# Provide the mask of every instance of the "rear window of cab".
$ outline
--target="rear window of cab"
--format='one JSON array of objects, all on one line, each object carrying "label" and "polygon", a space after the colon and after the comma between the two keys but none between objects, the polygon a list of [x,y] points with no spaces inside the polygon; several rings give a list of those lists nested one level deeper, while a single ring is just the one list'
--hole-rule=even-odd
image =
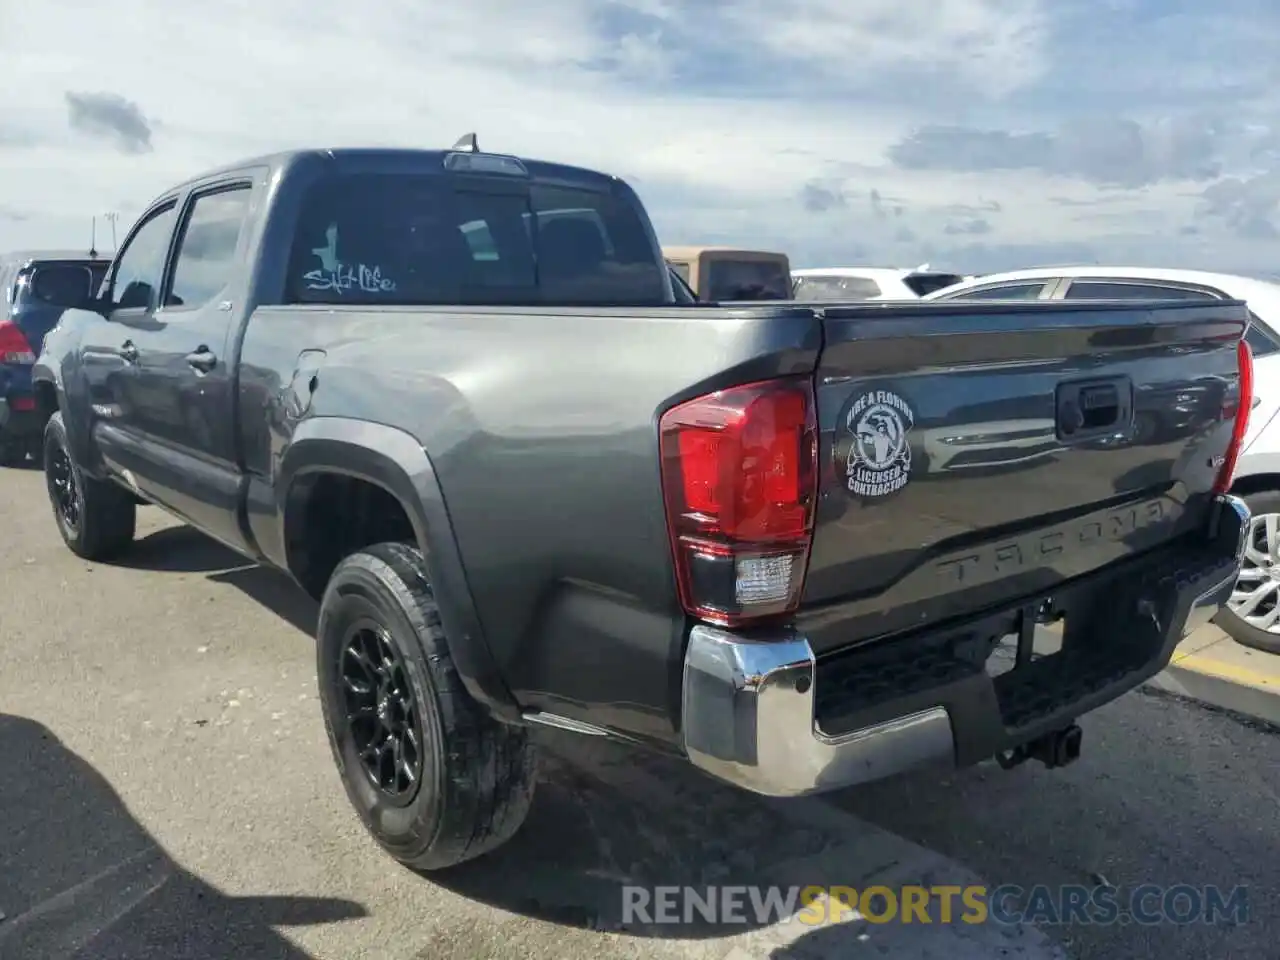
[{"label": "rear window of cab", "polygon": [[310,304],[517,304],[650,305],[670,302],[665,266],[635,205],[611,192],[534,183],[525,191],[485,191],[440,174],[353,174],[324,178],[305,195],[292,247],[286,295],[288,302]]}]

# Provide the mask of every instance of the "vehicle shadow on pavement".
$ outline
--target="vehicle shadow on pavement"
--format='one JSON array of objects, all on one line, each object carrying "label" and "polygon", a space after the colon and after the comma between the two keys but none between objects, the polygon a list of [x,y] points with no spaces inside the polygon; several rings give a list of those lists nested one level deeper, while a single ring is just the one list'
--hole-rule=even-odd
[{"label": "vehicle shadow on pavement", "polygon": [[[665,919],[651,899],[645,916],[627,905],[659,894],[657,888],[686,887],[705,897],[713,887],[712,902],[730,887],[756,888],[756,899],[812,887],[865,889],[869,885],[929,882],[914,872],[922,867],[899,840],[839,815],[809,818],[812,807],[775,804],[704,776],[682,761],[557,731],[539,731],[543,768],[533,808],[523,829],[505,846],[487,856],[443,872],[433,872],[425,878],[469,899],[544,921],[641,938],[692,941],[724,940],[723,949],[706,944],[707,956],[791,958],[973,956],[1048,956],[1023,929],[981,930],[935,916],[930,924],[872,926],[837,908],[837,919],[793,900],[790,911],[756,911],[749,891],[740,892],[742,911],[737,917],[709,916],[678,901]],[[962,883],[941,866],[932,883]]]},{"label": "vehicle shadow on pavement", "polygon": [[1280,777],[1267,760],[1275,755],[1264,734],[1241,729],[1237,722],[1158,695],[1135,691],[1085,719],[1085,749],[1080,761],[1065,769],[1048,771],[1034,763],[1007,773],[990,762],[946,776],[912,774],[829,795],[830,804],[944,855],[966,862],[996,885],[1010,884],[1020,888],[1115,885],[1120,903],[1146,884],[1169,890],[1181,885],[1230,891],[1241,885],[1249,889],[1250,915],[1245,923],[1203,920],[1182,923],[1166,918],[1157,923],[1062,923],[1056,930],[1083,958],[1272,956],[1280,924],[1274,893],[1280,883],[1280,845],[1274,801]]},{"label": "vehicle shadow on pavement", "polygon": [[0,821],[3,825],[3,845],[0,849],[0,959],[7,960],[223,960],[227,958],[299,960],[310,957],[272,928],[332,923],[367,915],[358,903],[325,898],[228,896],[190,874],[173,862],[131,814],[106,780],[43,725],[22,717],[0,714],[0,765],[11,774],[0,779]]},{"label": "vehicle shadow on pavement", "polygon": [[178,525],[164,528],[139,538],[128,552],[111,563],[115,566],[168,573],[203,573],[213,582],[233,586],[304,633],[314,636],[319,607],[298,586],[282,573],[255,564],[190,526]]}]

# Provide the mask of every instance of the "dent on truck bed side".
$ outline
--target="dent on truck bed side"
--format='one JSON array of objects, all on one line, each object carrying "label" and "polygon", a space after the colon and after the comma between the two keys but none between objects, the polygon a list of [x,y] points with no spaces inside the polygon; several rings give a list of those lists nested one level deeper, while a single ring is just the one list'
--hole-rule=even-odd
[{"label": "dent on truck bed side", "polygon": [[[290,506],[289,497],[300,479],[315,472],[341,473],[378,485],[394,496],[406,511],[424,553],[452,657],[467,690],[499,716],[512,721],[519,716],[512,697],[501,678],[484,639],[443,497],[432,463],[420,443],[404,431],[378,423],[329,416],[306,419],[298,425],[285,452],[274,490],[276,501],[271,516],[277,519],[275,550],[284,551],[283,526]],[[250,516],[256,515],[250,491]]]}]

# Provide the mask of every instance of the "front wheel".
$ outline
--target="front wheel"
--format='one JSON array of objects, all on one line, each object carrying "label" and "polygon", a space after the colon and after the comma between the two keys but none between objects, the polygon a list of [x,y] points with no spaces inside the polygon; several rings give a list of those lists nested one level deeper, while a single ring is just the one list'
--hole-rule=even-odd
[{"label": "front wheel", "polygon": [[488,853],[510,839],[523,823],[531,804],[536,778],[536,757],[526,729],[498,722],[467,693],[452,662],[421,551],[405,544],[383,543],[355,553],[341,562],[331,577],[321,603],[317,642],[319,692],[329,742],[348,797],[375,840],[395,859],[420,871],[439,870]]},{"label": "front wheel", "polygon": [[1214,621],[1222,630],[1242,645],[1265,652],[1280,654],[1280,491],[1267,490],[1243,496],[1252,514],[1244,563],[1231,596]]}]

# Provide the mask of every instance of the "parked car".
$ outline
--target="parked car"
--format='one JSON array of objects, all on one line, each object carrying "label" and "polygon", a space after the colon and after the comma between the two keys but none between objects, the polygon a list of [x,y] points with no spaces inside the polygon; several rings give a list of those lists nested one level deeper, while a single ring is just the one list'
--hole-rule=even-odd
[{"label": "parked car", "polygon": [[789,259],[785,253],[710,246],[667,246],[662,251],[667,263],[700,301],[713,302],[756,300],[783,300],[791,298],[791,276]]},{"label": "parked car", "polygon": [[913,269],[866,267],[805,268],[792,271],[794,298],[803,301],[911,300],[962,281],[963,277],[955,273],[930,271],[927,264]]},{"label": "parked car", "polygon": [[82,253],[46,251],[17,251],[0,255],[0,465],[10,466],[21,463],[29,454],[38,455],[42,442],[42,423],[37,420],[31,382],[31,370],[46,333],[56,324],[63,311],[57,304],[82,299],[101,285],[110,257],[86,256]]},{"label": "parked car", "polygon": [[[276,154],[205,174],[160,194],[128,232],[98,300],[77,304],[47,338],[35,372],[52,517],[68,548],[91,561],[120,555],[134,538],[138,503],[156,504],[255,561],[287,572],[319,602],[316,651],[322,713],[342,782],[367,828],[390,855],[423,870],[447,867],[491,850],[512,836],[527,814],[536,777],[530,726],[542,725],[671,752],[731,784],[778,797],[838,789],[934,761],[1069,764],[1082,747],[1077,719],[1163,669],[1180,637],[1218,610],[1236,580],[1248,511],[1226,492],[1249,409],[1248,313],[1241,303],[799,305],[678,303],[650,219],[634,192],[617,178],[572,167],[478,152],[472,144],[446,151],[322,150]],[[1062,436],[1056,463],[1007,479],[966,473],[919,484],[918,430],[987,416],[981,397],[1031,409],[1053,404]],[[1217,403],[1198,412],[1197,429],[1169,449],[1112,446],[1126,386],[1195,379],[1214,385]],[[1034,625],[1065,619],[1060,653],[1033,650]],[[1015,669],[990,677],[988,659],[1006,636],[1019,637]]]},{"label": "parked car", "polygon": [[[1252,323],[1245,337],[1254,357],[1255,393],[1249,427],[1237,466],[1232,492],[1246,501],[1252,513],[1249,548],[1235,592],[1214,622],[1234,639],[1251,648],[1280,654],[1280,419],[1276,415],[1280,408],[1280,284],[1246,276],[1187,270],[1134,267],[1104,267],[1080,265],[991,274],[934,294],[931,299],[949,301],[1008,299],[1026,300],[1173,299],[1207,302],[1226,299],[1248,301]],[[1168,384],[1167,395],[1141,413],[1137,426],[1152,443],[1176,439],[1198,424],[1201,406],[1213,403],[1213,391],[1190,381]]]}]

